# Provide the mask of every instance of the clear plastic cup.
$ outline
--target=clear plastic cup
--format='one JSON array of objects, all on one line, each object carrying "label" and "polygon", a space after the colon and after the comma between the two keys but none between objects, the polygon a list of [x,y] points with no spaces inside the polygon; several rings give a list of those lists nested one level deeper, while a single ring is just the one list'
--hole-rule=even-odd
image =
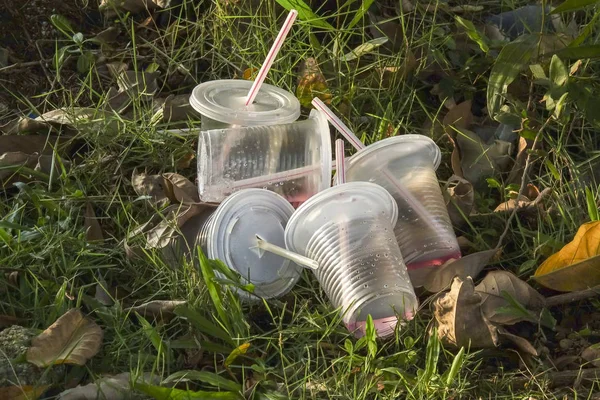
[{"label": "clear plastic cup", "polygon": [[[388,138],[377,142],[351,156],[346,163],[346,181],[367,181],[381,185],[390,192],[398,206],[398,222],[393,230],[412,279],[418,276],[421,269],[442,265],[446,260],[461,258],[460,249],[447,210],[435,171],[439,165],[441,156],[438,146],[426,136],[410,134]],[[430,218],[425,219],[414,209],[394,184],[399,182],[423,208]]]},{"label": "clear plastic cup", "polygon": [[[209,258],[222,260],[230,269],[238,272],[245,283],[255,284],[255,294],[260,297],[269,298],[281,296],[290,291],[300,277],[302,269],[294,263],[277,255],[262,250],[257,247],[257,237],[277,246],[284,247],[284,230],[294,210],[290,203],[275,193],[260,189],[246,189],[230,196],[215,209],[208,209],[188,221],[181,230],[192,253],[198,244]],[[253,298],[245,292],[239,291],[240,295],[247,300]]]},{"label": "clear plastic cup", "polygon": [[418,305],[401,253],[393,233],[393,228],[397,219],[397,206],[390,194],[383,187],[367,182],[354,182],[335,186],[314,196],[297,209],[289,221],[285,233],[285,242],[288,249],[319,262],[319,268],[313,271],[334,307],[342,307],[343,320],[347,327],[359,337],[364,335],[367,316],[371,315],[379,336],[391,335],[399,321],[398,315],[411,320]]},{"label": "clear plastic cup", "polygon": [[240,126],[254,126],[283,124],[295,121],[300,115],[300,103],[294,95],[284,90],[268,84],[263,83],[253,104],[245,106],[246,99],[253,82],[244,80],[217,80],[203,83],[194,88],[190,97],[190,105],[201,114],[201,126],[203,130],[218,129]]},{"label": "clear plastic cup", "polygon": [[307,120],[278,125],[221,129],[200,132],[198,151],[198,184],[200,199],[205,202],[219,203],[228,195],[244,188],[265,188],[280,194],[290,202],[297,206],[316,193],[331,186],[331,144],[329,128],[326,120],[320,111],[313,110]]}]

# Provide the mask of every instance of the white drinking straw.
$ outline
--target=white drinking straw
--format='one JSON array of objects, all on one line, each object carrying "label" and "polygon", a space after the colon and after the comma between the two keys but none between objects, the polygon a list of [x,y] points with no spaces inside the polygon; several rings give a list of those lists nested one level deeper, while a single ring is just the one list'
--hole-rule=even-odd
[{"label": "white drinking straw", "polygon": [[260,88],[264,81],[276,57],[298,14],[297,10],[292,9],[286,19],[282,28],[276,38],[265,60],[260,69],[254,82],[250,89],[245,105],[247,106],[253,103],[258,93]]},{"label": "white drinking straw", "polygon": [[291,251],[268,242],[258,237],[257,238],[257,247],[265,251],[278,255],[282,257],[290,260],[301,266],[309,268],[315,270],[319,268],[319,263],[316,261]]},{"label": "white drinking straw", "polygon": [[[432,216],[414,196],[385,168],[381,170],[382,173],[386,178],[395,188],[408,204],[432,229],[436,230],[440,229],[437,222]],[[349,127],[340,120],[320,99],[315,97],[312,101],[312,105],[324,113],[329,122],[359,151],[365,148],[364,143],[351,131]],[[335,172],[339,175],[339,170]],[[337,162],[337,154],[336,156],[336,164]]]},{"label": "white drinking straw", "polygon": [[336,185],[344,184],[346,182],[345,169],[345,160],[344,155],[345,151],[344,146],[344,141],[341,139],[337,139],[335,142],[335,149],[336,163],[335,161],[336,169]]}]

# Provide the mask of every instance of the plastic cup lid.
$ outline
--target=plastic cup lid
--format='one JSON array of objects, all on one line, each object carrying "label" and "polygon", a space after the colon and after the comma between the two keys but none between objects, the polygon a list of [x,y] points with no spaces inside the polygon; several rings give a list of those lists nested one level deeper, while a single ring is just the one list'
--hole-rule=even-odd
[{"label": "plastic cup lid", "polygon": [[300,206],[289,220],[285,232],[285,242],[288,249],[304,255],[309,241],[315,232],[326,223],[338,221],[351,221],[357,218],[384,214],[389,217],[392,226],[395,226],[398,216],[397,204],[389,192],[379,185],[368,182],[351,182],[340,185],[336,185],[313,196]]},{"label": "plastic cup lid", "polygon": [[435,171],[441,163],[441,153],[439,148],[432,139],[426,136],[417,134],[407,134],[388,138],[382,140],[374,143],[359,151],[349,158],[347,162],[347,170],[356,165],[358,165],[371,157],[376,157],[382,163],[402,158],[417,152],[423,152],[426,156],[430,157]]},{"label": "plastic cup lid", "polygon": [[290,203],[276,193],[262,189],[245,189],[231,195],[222,202],[215,212],[214,219],[208,232],[207,249],[208,257],[221,260],[232,269],[236,271],[247,281],[255,285],[255,294],[265,298],[279,296],[290,290],[299,278],[301,273],[301,268],[288,260],[274,254],[262,251],[256,247],[257,236],[271,243],[281,247],[285,246],[284,239],[284,231],[287,223],[294,210]]},{"label": "plastic cup lid", "polygon": [[244,80],[218,80],[202,83],[194,88],[190,97],[190,105],[199,113],[211,119],[225,123],[246,126],[268,125],[289,123],[295,121],[300,116],[300,103],[294,95],[280,88],[267,84],[263,84],[253,104],[246,107],[245,102],[253,82]]},{"label": "plastic cup lid", "polygon": [[331,138],[328,120],[327,119],[324,113],[314,108],[309,115],[309,119],[314,119],[317,123],[317,129],[320,134],[321,146],[320,160],[316,160],[321,163],[321,177],[322,189],[330,188],[331,184],[332,163],[331,142]]}]

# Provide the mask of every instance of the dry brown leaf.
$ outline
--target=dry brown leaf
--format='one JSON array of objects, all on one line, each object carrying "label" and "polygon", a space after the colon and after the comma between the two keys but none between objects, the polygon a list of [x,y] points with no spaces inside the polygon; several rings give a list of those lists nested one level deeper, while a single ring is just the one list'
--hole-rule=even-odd
[{"label": "dry brown leaf", "polygon": [[482,299],[481,308],[487,319],[494,323],[505,325],[511,325],[523,320],[515,315],[498,312],[498,309],[509,305],[508,301],[502,296],[502,292],[506,292],[526,308],[532,310],[539,310],[544,307],[545,298],[529,285],[508,271],[497,270],[495,271],[490,271],[480,283],[474,289],[480,294]]},{"label": "dry brown leaf", "polygon": [[90,202],[86,202],[86,209],[84,215],[84,229],[86,233],[86,239],[88,242],[99,241],[103,241],[103,235],[101,226],[97,219],[92,205]]},{"label": "dry brown leaf", "polygon": [[481,296],[474,291],[473,280],[469,277],[464,280],[455,278],[449,291],[434,301],[434,314],[437,325],[437,333],[441,342],[457,347],[474,348],[489,348],[496,347],[499,342],[497,328],[486,319],[481,310]]},{"label": "dry brown leaf", "polygon": [[171,201],[186,204],[195,204],[200,202],[198,190],[194,183],[193,183],[188,179],[181,175],[174,173],[166,173],[162,175],[164,176],[166,185],[165,188],[165,192],[167,196]]},{"label": "dry brown leaf", "polygon": [[167,183],[162,175],[149,175],[145,173],[138,173],[137,168],[132,175],[132,185],[135,192],[140,196],[151,196],[153,204],[158,204],[166,202],[169,199],[166,193]]},{"label": "dry brown leaf", "polygon": [[507,183],[521,184],[522,175],[529,149],[531,149],[533,142],[522,137],[519,137],[517,148],[517,153],[515,161],[507,179]]},{"label": "dry brown leaf", "polygon": [[40,386],[20,386],[0,387],[0,399],[5,400],[36,400],[51,386],[47,385],[42,385]]},{"label": "dry brown leaf", "polygon": [[117,14],[116,10],[121,11],[128,11],[134,13],[138,13],[145,10],[150,11],[157,9],[169,7],[170,0],[102,0],[98,8],[108,16],[113,16]]},{"label": "dry brown leaf", "polygon": [[551,189],[547,188],[540,192],[536,187],[531,184],[528,184],[528,189],[526,195],[519,196],[518,193],[513,193],[515,197],[497,206],[494,210],[495,213],[511,212],[516,208],[520,211],[525,212],[538,210],[543,208],[543,200],[551,194]]},{"label": "dry brown leaf", "polygon": [[399,82],[406,79],[413,74],[419,64],[419,62],[411,50],[407,49],[405,58],[400,66],[389,66],[381,68],[377,68],[375,71],[379,74],[378,80],[377,81],[382,88],[392,88]]},{"label": "dry brown leaf", "polygon": [[189,95],[171,95],[166,98],[162,108],[162,119],[164,123],[181,121],[186,122],[192,119],[199,119],[197,113],[189,103]]},{"label": "dry brown leaf", "polygon": [[88,359],[94,356],[101,347],[103,335],[102,329],[94,322],[86,317],[77,309],[71,309],[62,316],[32,341],[31,347],[27,350],[26,357],[27,361],[39,367],[46,367],[57,364],[69,364],[84,365]]},{"label": "dry brown leaf", "polygon": [[455,106],[447,112],[442,122],[446,129],[449,134],[453,127],[460,129],[468,129],[473,122],[474,117],[471,111],[472,104],[472,100],[467,100]]},{"label": "dry brown leaf", "polygon": [[[72,389],[66,390],[58,395],[58,400],[124,400],[133,398],[133,389],[131,385],[132,377],[130,373],[122,373],[114,376],[105,376],[92,383],[82,386],[78,386]],[[143,375],[135,377],[137,382],[157,383],[157,379],[149,373],[144,373]]]},{"label": "dry brown leaf", "polygon": [[147,248],[162,249],[170,245],[173,240],[179,236],[178,229],[182,227],[189,219],[203,211],[205,207],[201,205],[173,205],[166,208],[163,212],[165,216],[163,220],[157,225],[149,230],[145,233],[147,240]]},{"label": "dry brown leaf", "polygon": [[126,309],[127,312],[137,313],[144,317],[148,317],[149,316],[155,319],[167,321],[171,319],[174,315],[174,309],[178,306],[183,305],[188,302],[184,300],[154,300],[137,306]]},{"label": "dry brown leaf", "polygon": [[556,253],[551,256],[538,267],[534,275],[534,279],[543,286],[559,291],[569,292],[583,290],[600,284],[600,220],[581,225],[573,240]]},{"label": "dry brown leaf", "polygon": [[455,226],[459,226],[465,223],[473,208],[474,204],[474,190],[472,184],[468,181],[456,175],[452,175],[448,180],[445,186],[444,195],[446,205],[451,221]]},{"label": "dry brown leaf", "polygon": [[588,347],[582,351],[581,356],[584,360],[589,362],[591,363],[596,367],[600,367],[600,349],[597,344]]},{"label": "dry brown leaf", "polygon": [[488,263],[496,254],[498,250],[492,249],[471,254],[463,257],[457,260],[449,260],[443,265],[435,269],[432,273],[427,276],[426,281],[423,286],[428,291],[432,293],[438,293],[448,288],[452,283],[455,277],[459,277],[464,281],[467,277],[476,278]]},{"label": "dry brown leaf", "polygon": [[529,354],[533,356],[539,356],[538,352],[532,344],[526,339],[508,332],[502,328],[498,328],[498,333],[502,339],[508,340],[518,348],[522,352]]},{"label": "dry brown leaf", "polygon": [[305,60],[301,67],[296,91],[296,95],[302,106],[308,108],[312,107],[311,103],[313,98],[317,97],[327,104],[330,104],[332,97],[331,91],[328,87],[325,77],[320,69],[316,60],[312,57]]},{"label": "dry brown leaf", "polygon": [[25,321],[21,319],[13,316],[12,316],[0,314],[0,328],[4,328],[9,327],[13,325],[17,325]]},{"label": "dry brown leaf", "polygon": [[127,70],[127,64],[119,63],[106,64],[111,74],[116,79],[119,89],[119,93],[127,93],[131,99],[138,98],[145,100],[151,100],[154,95],[158,90],[158,85],[157,80],[160,75],[160,72],[139,72]]}]

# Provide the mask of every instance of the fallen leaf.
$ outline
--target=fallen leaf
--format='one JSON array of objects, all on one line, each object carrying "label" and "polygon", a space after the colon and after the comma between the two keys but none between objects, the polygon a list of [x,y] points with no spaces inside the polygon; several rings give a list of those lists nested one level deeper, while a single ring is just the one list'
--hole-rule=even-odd
[{"label": "fallen leaf", "polygon": [[543,200],[551,194],[551,189],[547,188],[540,192],[536,187],[531,184],[528,184],[527,194],[519,196],[518,193],[513,193],[516,197],[498,205],[493,211],[497,213],[512,212],[515,208],[522,212],[534,211],[543,208]]},{"label": "fallen leaf", "polygon": [[516,335],[510,333],[502,328],[498,328],[498,333],[501,339],[505,339],[509,341],[513,344],[520,350],[525,353],[529,354],[533,356],[539,356],[538,352],[532,344],[526,339]]},{"label": "fallen leaf", "polygon": [[481,310],[481,296],[475,292],[472,279],[468,276],[464,281],[458,277],[453,280],[450,291],[438,298],[434,302],[434,314],[437,325],[437,333],[441,342],[455,347],[478,348],[487,348],[496,347],[499,342],[497,328],[486,319]]},{"label": "fallen leaf", "polygon": [[151,196],[153,204],[158,204],[166,202],[168,199],[166,192],[167,183],[162,175],[149,175],[145,173],[138,173],[137,168],[132,175],[132,185],[135,192],[140,196]]},{"label": "fallen leaf", "polygon": [[511,325],[523,320],[515,315],[499,312],[500,308],[508,306],[509,302],[503,297],[502,292],[506,292],[526,308],[532,310],[539,310],[544,307],[545,298],[529,285],[508,271],[497,270],[495,271],[490,271],[480,283],[475,287],[475,291],[480,294],[482,299],[481,306],[482,311],[488,320],[494,323],[505,325]]},{"label": "fallen leaf", "polygon": [[331,91],[328,87],[325,77],[321,71],[315,58],[307,58],[302,65],[300,72],[296,91],[296,95],[302,106],[308,108],[312,108],[312,99],[317,97],[327,104],[330,104],[332,97]]},{"label": "fallen leaf", "polygon": [[423,286],[428,291],[432,293],[438,293],[448,288],[452,283],[455,277],[461,278],[464,281],[467,277],[476,278],[483,269],[496,254],[498,250],[492,249],[471,254],[463,257],[457,260],[451,259],[441,266],[434,269],[432,273],[427,276],[426,281]]},{"label": "fallen leaf", "polygon": [[40,386],[18,386],[0,387],[0,399],[5,400],[36,400],[51,386],[47,385],[42,385]]},{"label": "fallen leaf", "polygon": [[520,185],[522,177],[523,170],[527,159],[528,151],[532,148],[533,142],[522,137],[519,137],[517,148],[517,154],[512,168],[507,179],[507,183],[512,183]]},{"label": "fallen leaf", "polygon": [[242,79],[247,80],[254,80],[259,70],[258,68],[248,68],[244,70],[242,77]]},{"label": "fallen leaf", "polygon": [[581,225],[573,240],[556,253],[551,256],[537,268],[533,278],[541,285],[555,290],[568,292],[573,291],[583,290],[600,284],[600,220]]},{"label": "fallen leaf", "polygon": [[[58,395],[58,400],[126,400],[132,398],[134,390],[131,384],[132,378],[131,373],[122,373],[114,376],[106,376],[96,380],[95,382],[64,391]],[[153,377],[149,372],[142,375],[135,377],[135,381],[140,382],[155,382],[159,381]]]},{"label": "fallen leaf", "polygon": [[[397,16],[394,18],[381,15],[377,15],[373,12],[369,11],[367,14],[371,23],[369,27],[371,35],[375,38],[385,38],[389,41],[385,46],[395,52],[399,51],[405,45],[404,36],[404,31],[400,20]],[[414,8],[411,3],[410,9]]]},{"label": "fallen leaf", "polygon": [[596,344],[588,347],[582,351],[581,356],[584,360],[589,362],[591,363],[596,367],[600,367],[600,350],[599,346]]},{"label": "fallen leaf", "polygon": [[186,204],[195,204],[200,202],[198,190],[196,186],[188,179],[181,175],[174,173],[166,173],[162,175],[164,176],[166,185],[165,188],[165,192],[171,201]]},{"label": "fallen leaf", "polygon": [[137,306],[126,309],[127,312],[137,313],[144,317],[150,316],[156,319],[163,320],[167,320],[171,319],[174,315],[174,309],[178,306],[186,304],[187,302],[183,300],[154,300]]},{"label": "fallen leaf", "polygon": [[453,174],[448,180],[444,188],[444,197],[449,216],[454,226],[459,226],[465,223],[473,208],[474,204],[474,192],[473,185],[467,180]]},{"label": "fallen leaf", "polygon": [[162,108],[162,119],[164,123],[173,122],[186,122],[190,120],[199,120],[199,116],[192,106],[189,103],[189,95],[171,95],[166,98]]},{"label": "fallen leaf", "polygon": [[17,325],[25,321],[21,319],[13,316],[12,316],[0,314],[0,328],[4,328],[9,327],[13,325]]},{"label": "fallen leaf", "polygon": [[43,332],[32,340],[31,347],[27,350],[26,357],[27,361],[39,367],[45,367],[58,364],[69,364],[84,365],[86,361],[98,352],[102,343],[103,332],[97,324],[83,315],[78,309],[71,309],[62,316]]},{"label": "fallen leaf", "polygon": [[138,13],[145,10],[150,11],[157,9],[169,7],[170,0],[102,0],[98,6],[99,11],[103,12],[108,16],[112,16],[117,15],[117,11],[126,11],[134,13]]},{"label": "fallen leaf", "polygon": [[443,119],[442,123],[446,128],[449,134],[453,126],[458,129],[468,129],[473,122],[474,117],[471,111],[472,104],[472,100],[467,100],[455,106],[447,112]]},{"label": "fallen leaf", "polygon": [[406,55],[401,65],[397,66],[388,66],[374,70],[379,73],[378,82],[382,88],[390,88],[394,87],[401,81],[411,76],[419,64],[419,62],[411,50],[407,48]]},{"label": "fallen leaf", "polygon": [[375,38],[368,41],[359,45],[354,49],[340,58],[340,61],[346,62],[354,60],[364,55],[372,52],[380,46],[386,43],[389,39],[386,37],[378,37],[380,38]]},{"label": "fallen leaf", "polygon": [[86,239],[88,242],[99,241],[103,241],[103,236],[102,229],[94,212],[93,206],[90,202],[86,202],[86,209],[84,215],[84,229],[86,233]]},{"label": "fallen leaf", "polygon": [[0,135],[0,147],[2,154],[19,152],[26,154],[35,154],[52,155],[55,149],[59,152],[67,150],[70,145],[70,141],[71,137],[64,135],[59,136],[55,135]]},{"label": "fallen leaf", "polygon": [[121,93],[127,93],[131,99],[137,98],[151,100],[154,95],[158,90],[157,78],[161,75],[159,71],[152,72],[132,71],[127,70],[127,65],[123,63],[112,63],[107,65],[110,73],[116,79],[120,94]]}]

